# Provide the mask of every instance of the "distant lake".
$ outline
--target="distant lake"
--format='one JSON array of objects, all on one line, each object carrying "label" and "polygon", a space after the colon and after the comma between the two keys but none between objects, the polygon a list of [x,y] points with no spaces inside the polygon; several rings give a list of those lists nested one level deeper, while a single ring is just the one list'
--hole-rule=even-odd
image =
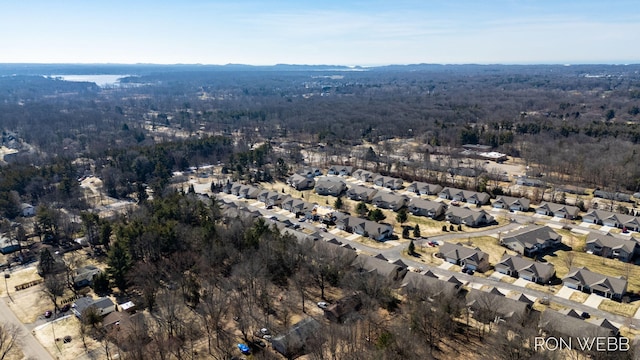
[{"label": "distant lake", "polygon": [[78,82],[90,82],[94,83],[100,87],[107,87],[118,86],[120,85],[119,80],[126,77],[131,75],[95,75],[50,75],[49,77],[53,78],[57,78],[61,79],[65,81]]}]

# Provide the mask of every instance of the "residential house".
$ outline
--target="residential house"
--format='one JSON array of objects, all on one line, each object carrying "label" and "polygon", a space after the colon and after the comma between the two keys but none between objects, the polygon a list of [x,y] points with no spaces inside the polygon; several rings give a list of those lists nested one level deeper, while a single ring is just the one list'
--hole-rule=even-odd
[{"label": "residential house", "polygon": [[405,267],[400,266],[381,259],[366,255],[358,255],[351,265],[355,269],[360,272],[364,272],[381,276],[383,278],[392,282],[397,282],[402,280],[407,273],[408,269]]},{"label": "residential house", "polygon": [[352,175],[355,179],[365,182],[373,182],[374,178],[379,175],[362,169],[357,169],[359,170],[354,171]]},{"label": "residential house", "polygon": [[223,217],[227,219],[244,218],[251,219],[255,219],[263,216],[260,212],[256,210],[251,210],[243,204],[239,205],[234,202],[230,202],[228,203],[224,202],[221,207]]},{"label": "residential house", "polygon": [[313,209],[318,205],[314,203],[310,203],[300,199],[290,197],[286,199],[281,203],[282,209],[290,212],[298,216],[304,216],[308,218],[312,216]]},{"label": "residential house", "polygon": [[21,212],[23,217],[30,217],[35,216],[36,210],[36,209],[33,205],[26,203],[22,203],[20,206]]},{"label": "residential house", "polygon": [[257,197],[257,200],[264,203],[266,207],[274,206],[278,206],[282,204],[283,200],[289,197],[281,193],[276,191],[261,190]]},{"label": "residential house", "polygon": [[9,254],[20,250],[20,246],[17,240],[7,237],[3,234],[4,235],[0,235],[0,253],[5,254]]},{"label": "residential house", "polygon": [[541,313],[538,325],[544,332],[548,336],[555,336],[562,337],[567,343],[571,340],[573,344],[578,343],[577,339],[593,338],[600,337],[613,337],[617,336],[619,332],[616,327],[607,321],[597,322],[586,321],[580,318],[576,318],[551,309],[546,309]]},{"label": "residential house", "polygon": [[290,186],[299,191],[311,189],[315,186],[315,179],[311,178],[297,174],[295,174],[287,179],[286,183]]},{"label": "residential house", "polygon": [[102,319],[102,324],[107,337],[113,343],[121,350],[127,352],[136,348],[139,349],[152,340],[148,335],[148,327],[145,321],[144,314],[140,312],[132,314],[125,312],[111,312]]},{"label": "residential house", "polygon": [[489,269],[490,266],[489,261],[489,255],[478,248],[471,248],[458,244],[445,242],[439,249],[438,253],[441,258],[448,262],[465,268],[469,268],[478,271],[483,272]]},{"label": "residential house", "polygon": [[392,190],[398,190],[403,188],[403,183],[404,183],[402,179],[386,176],[379,175],[375,177],[373,181],[375,185],[391,189]]},{"label": "residential house", "polygon": [[545,187],[545,183],[542,181],[537,179],[533,179],[528,177],[521,176],[516,179],[516,184],[519,185],[523,186],[540,187]]},{"label": "residential house", "polygon": [[435,195],[442,191],[442,186],[438,185],[421,182],[414,182],[407,187],[407,191],[409,191],[421,195]]},{"label": "residential house", "polygon": [[529,257],[533,257],[539,252],[547,249],[551,249],[561,244],[562,237],[553,230],[546,226],[530,225],[526,227],[509,233],[501,239],[501,244],[518,253]]},{"label": "residential house", "polygon": [[81,297],[76,300],[73,304],[72,309],[73,313],[79,318],[81,318],[86,310],[93,307],[98,315],[103,316],[115,311],[115,305],[111,299],[107,297],[97,298],[99,299],[94,299],[91,297]]},{"label": "residential house", "polygon": [[572,206],[567,205],[548,202],[543,202],[536,210],[537,214],[557,217],[571,220],[576,218],[579,212],[579,208]]},{"label": "residential house", "polygon": [[343,323],[362,307],[362,300],[360,294],[353,294],[344,297],[338,300],[334,303],[330,305],[324,310],[324,314],[326,318],[330,321],[339,323]]},{"label": "residential house", "polygon": [[631,199],[631,195],[623,193],[617,192],[609,192],[601,190],[595,190],[593,193],[594,197],[599,198],[622,202],[632,202]]},{"label": "residential house", "polygon": [[75,289],[77,289],[88,286],[91,286],[96,276],[102,273],[102,270],[92,265],[87,265],[79,268],[74,271],[73,280],[73,285]]},{"label": "residential house", "polygon": [[322,177],[317,179],[315,188],[315,192],[319,195],[324,195],[339,196],[347,187],[345,182],[343,179],[334,177]]},{"label": "residential house", "polygon": [[626,229],[632,231],[640,231],[640,218],[628,215],[601,210],[593,209],[586,213],[582,218],[584,222],[591,223],[611,227]]},{"label": "residential house", "polygon": [[372,200],[372,204],[379,208],[386,209],[390,209],[396,211],[405,206],[409,200],[406,196],[393,193],[388,193],[384,191],[379,191]]},{"label": "residential house", "polygon": [[621,300],[627,289],[627,280],[620,278],[608,276],[590,271],[585,267],[579,268],[572,268],[566,276],[562,280],[564,286],[585,292],[592,293],[608,298]]},{"label": "residential house", "polygon": [[492,204],[494,208],[507,209],[513,211],[528,211],[530,203],[530,200],[526,198],[518,198],[507,196],[498,196]]},{"label": "residential house", "polygon": [[349,232],[355,233],[363,236],[367,236],[378,241],[383,241],[392,236],[393,234],[393,226],[386,224],[381,224],[365,219],[355,217],[348,215],[336,219],[336,226],[340,229]]},{"label": "residential house", "polygon": [[472,288],[466,296],[467,306],[473,318],[483,323],[496,322],[501,320],[521,322],[528,318],[532,311],[529,303],[509,298],[502,294],[497,289],[493,288],[491,292],[486,292]]},{"label": "residential house", "polygon": [[306,167],[297,171],[296,173],[302,176],[308,177],[311,178],[324,175],[323,174],[322,172],[323,171],[318,168],[312,167]]},{"label": "residential house", "polygon": [[[239,189],[238,190],[238,194],[236,195],[240,198],[251,199],[257,199],[258,195],[261,191],[259,188],[249,185],[241,185]],[[233,187],[232,190],[233,192]]]},{"label": "residential house", "polygon": [[627,262],[631,261],[632,257],[637,253],[639,249],[638,244],[635,240],[615,237],[611,234],[602,234],[594,232],[590,232],[586,240],[586,245],[585,252],[608,258],[612,258]]},{"label": "residential house", "polygon": [[461,284],[457,284],[438,279],[433,273],[425,274],[421,274],[413,272],[407,272],[402,282],[401,289],[402,292],[407,295],[418,295],[416,296],[427,295],[430,299],[441,295],[445,295],[444,296],[457,294],[461,289]]},{"label": "residential house", "polygon": [[446,207],[443,203],[419,198],[412,198],[408,205],[408,211],[417,216],[426,216],[435,219],[442,217],[445,213]]},{"label": "residential house", "polygon": [[486,193],[482,192],[469,191],[455,188],[446,187],[443,189],[438,194],[439,197],[444,199],[453,200],[475,204],[483,205],[488,203],[490,199],[490,195]]},{"label": "residential house", "polygon": [[485,211],[483,210],[474,210],[464,207],[449,207],[445,214],[445,219],[453,224],[463,224],[472,227],[476,227],[486,225],[493,223],[494,218]]},{"label": "residential house", "polygon": [[308,353],[312,350],[314,346],[318,346],[322,341],[323,337],[319,336],[321,325],[318,321],[311,317],[307,317],[292,326],[284,333],[273,338],[271,341],[272,348],[277,351],[288,359],[293,359]]},{"label": "residential house", "polygon": [[331,175],[351,176],[353,167],[352,166],[334,165],[333,165],[328,169],[327,174]]},{"label": "residential house", "polygon": [[346,195],[351,199],[357,201],[371,202],[378,191],[378,190],[371,188],[359,185],[351,185],[349,189],[347,190]]},{"label": "residential house", "polygon": [[546,284],[555,274],[555,270],[552,264],[537,262],[527,259],[517,255],[515,256],[505,254],[501,260],[494,267],[496,271],[513,277],[520,278],[537,283]]}]

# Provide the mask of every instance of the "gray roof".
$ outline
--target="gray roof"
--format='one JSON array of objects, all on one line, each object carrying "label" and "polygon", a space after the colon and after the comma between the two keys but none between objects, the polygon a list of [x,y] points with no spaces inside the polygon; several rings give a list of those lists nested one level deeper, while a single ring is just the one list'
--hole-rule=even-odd
[{"label": "gray roof", "polygon": [[520,256],[508,255],[504,255],[498,264],[495,265],[495,267],[499,267],[503,266],[513,271],[517,271],[519,274],[523,271],[527,271],[531,272],[538,277],[545,279],[551,278],[555,272],[553,265],[547,263],[543,263],[534,261],[524,258]]},{"label": "gray roof", "polygon": [[435,201],[427,200],[420,198],[412,198],[408,204],[409,208],[423,209],[424,210],[437,212],[441,210],[444,210],[445,206],[443,203]]},{"label": "gray roof", "polygon": [[618,223],[622,225],[628,225],[632,227],[636,227],[640,226],[640,219],[636,217],[629,215],[618,213],[611,212],[602,210],[592,209],[585,214],[582,218],[589,217],[593,217],[601,221],[611,219],[609,220],[614,220]]},{"label": "gray roof", "polygon": [[407,188],[407,190],[412,192],[426,194],[434,194],[439,192],[442,190],[442,186],[435,184],[431,184],[423,182],[412,182]]},{"label": "gray roof", "polygon": [[626,239],[615,237],[609,233],[605,234],[598,233],[594,232],[590,232],[586,240],[586,244],[592,244],[613,249],[622,249],[629,254],[633,254],[637,244],[637,242],[628,238]]},{"label": "gray roof", "polygon": [[377,174],[371,172],[363,169],[358,169],[352,173],[352,177],[353,177],[359,180],[368,182],[372,182],[373,180],[377,175]]},{"label": "gray roof", "polygon": [[494,204],[499,203],[504,204],[510,207],[514,205],[519,205],[524,208],[528,209],[530,204],[530,200],[526,198],[518,198],[507,196],[498,196],[494,202]]},{"label": "gray roof", "polygon": [[393,193],[389,193],[384,191],[378,191],[372,200],[372,204],[373,203],[379,206],[381,205],[388,204],[393,208],[400,207],[406,204],[408,199],[406,196]]},{"label": "gray roof", "polygon": [[424,292],[431,296],[443,293],[453,293],[457,292],[461,285],[448,282],[426,274],[421,274],[413,272],[408,272],[404,278],[401,287],[405,292]]},{"label": "gray roof", "polygon": [[489,255],[477,248],[470,248],[457,244],[445,242],[443,245],[441,245],[439,250],[442,255],[447,258],[455,259],[459,261],[464,260],[469,263],[473,264],[478,265],[483,261],[488,262]]},{"label": "gray roof", "polygon": [[385,278],[393,280],[401,280],[407,272],[407,268],[390,263],[387,261],[366,255],[358,255],[352,263],[352,267],[353,267],[359,270],[378,274]]},{"label": "gray roof", "polygon": [[578,284],[582,286],[588,286],[593,292],[594,290],[608,293],[622,295],[626,292],[627,286],[627,280],[619,278],[608,276],[590,271],[585,267],[580,268],[572,268],[567,275],[563,278],[563,282],[569,282]]},{"label": "gray roof", "polygon": [[616,333],[609,328],[601,326],[570,316],[565,315],[559,312],[547,308],[540,316],[539,326],[550,334],[557,334],[570,337],[593,337],[600,336],[605,337],[610,336],[614,336]]},{"label": "gray roof", "polygon": [[564,212],[570,214],[574,216],[577,216],[579,209],[578,207],[568,205],[549,202],[544,202],[537,208],[543,208],[553,213]]},{"label": "gray roof", "polygon": [[524,228],[510,232],[501,240],[506,243],[515,241],[521,243],[526,248],[531,248],[538,244],[543,244],[550,240],[556,241],[562,238],[552,229],[546,226],[530,225]]},{"label": "gray roof", "polygon": [[332,165],[329,169],[330,172],[337,173],[343,172],[347,174],[351,174],[352,172],[353,167],[352,166],[336,165]]},{"label": "gray roof", "polygon": [[461,218],[464,222],[469,223],[477,223],[479,219],[484,217],[487,223],[493,221],[493,217],[483,210],[474,210],[464,207],[457,207],[453,206],[448,208],[446,215],[453,216]]},{"label": "gray roof", "polygon": [[363,200],[371,198],[374,194],[376,194],[378,190],[364,186],[358,185],[351,185],[348,191],[347,190],[347,195],[351,197],[356,197]]},{"label": "gray roof", "polygon": [[319,339],[316,335],[321,327],[321,324],[313,318],[308,317],[295,324],[284,333],[273,338],[271,343],[272,343],[273,348],[282,354],[286,357],[291,358],[308,353],[307,344],[308,342],[314,339]]},{"label": "gray roof", "polygon": [[341,178],[328,176],[325,176],[317,178],[316,183],[316,191],[326,189],[331,192],[340,192],[346,188],[346,182]]},{"label": "gray roof", "polygon": [[453,197],[457,195],[462,197],[468,200],[472,198],[477,198],[481,203],[485,203],[489,201],[490,195],[486,193],[482,192],[478,192],[465,190],[456,188],[446,187],[439,193],[448,194],[449,197]]},{"label": "gray roof", "polygon": [[467,296],[467,305],[474,311],[484,310],[493,312],[504,319],[508,319],[517,316],[524,316],[530,309],[530,305],[524,302],[508,298],[501,294],[496,294],[488,292],[484,292],[476,289],[471,289]]}]

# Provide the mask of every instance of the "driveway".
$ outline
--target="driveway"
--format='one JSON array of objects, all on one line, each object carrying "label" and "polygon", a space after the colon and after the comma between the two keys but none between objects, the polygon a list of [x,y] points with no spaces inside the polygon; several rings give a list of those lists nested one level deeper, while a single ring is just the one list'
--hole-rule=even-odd
[{"label": "driveway", "polygon": [[583,304],[597,309],[604,299],[604,298],[598,295],[594,294],[590,294],[586,301]]},{"label": "driveway", "polygon": [[571,296],[576,290],[569,288],[565,286],[561,286],[563,287],[556,293],[556,296],[567,299],[570,299]]},{"label": "driveway", "polygon": [[448,270],[455,264],[450,263],[445,261],[446,262],[444,262],[437,267],[444,270]]},{"label": "driveway", "polygon": [[525,287],[529,284],[531,283],[531,282],[521,278],[518,278],[513,284],[518,286]]}]

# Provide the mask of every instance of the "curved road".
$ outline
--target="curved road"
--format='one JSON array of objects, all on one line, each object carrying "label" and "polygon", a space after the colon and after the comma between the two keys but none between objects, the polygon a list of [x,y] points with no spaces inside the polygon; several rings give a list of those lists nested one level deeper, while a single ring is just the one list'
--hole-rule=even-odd
[{"label": "curved road", "polygon": [[[640,325],[640,320],[614,314],[561,297],[557,296],[550,292],[545,292],[500,281],[496,278],[488,278],[478,277],[459,272],[447,270],[410,259],[401,255],[406,246],[400,245],[385,249],[372,248],[359,242],[350,240],[330,233],[321,232],[322,236],[327,240],[334,238],[359,250],[371,253],[380,253],[388,259],[400,259],[408,265],[414,267],[429,270],[438,275],[447,277],[454,276],[464,282],[494,286],[511,291],[516,291],[537,298],[548,297],[550,301],[554,302],[568,308],[572,308],[579,312],[586,312],[598,318],[605,318],[613,322],[635,328]],[[577,226],[543,218],[534,218],[530,216],[504,212],[505,216],[510,218],[514,221],[500,227],[471,233],[475,236],[493,235],[499,232],[506,232],[536,221],[542,221],[573,228]],[[275,211],[253,206],[232,195],[218,194],[228,200],[243,204],[251,210],[257,210],[267,217],[275,216],[280,220],[288,219],[295,223],[295,220],[277,213],[279,209]],[[428,241],[446,241],[460,238],[460,234],[452,233],[429,237]],[[315,225],[305,222],[300,224],[305,228],[312,230],[319,230]],[[295,231],[290,228],[286,231]],[[423,238],[422,242],[427,241]]]}]

